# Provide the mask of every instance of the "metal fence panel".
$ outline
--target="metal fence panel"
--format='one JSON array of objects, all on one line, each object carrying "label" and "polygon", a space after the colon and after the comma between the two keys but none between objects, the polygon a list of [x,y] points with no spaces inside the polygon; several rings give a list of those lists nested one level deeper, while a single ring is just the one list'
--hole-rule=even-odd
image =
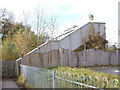
[{"label": "metal fence panel", "polygon": [[20,65],[21,67],[21,74],[23,74],[28,81],[30,83],[36,88],[91,88],[95,89],[104,88],[118,88],[119,84],[119,81],[116,79],[114,79],[112,83],[109,83],[109,81],[107,78],[103,78],[100,82],[100,79],[98,77],[92,78],[90,76],[86,76],[82,75],[80,76],[77,74],[72,74],[64,72],[56,71],[48,69],[35,67],[28,66],[24,65]]}]

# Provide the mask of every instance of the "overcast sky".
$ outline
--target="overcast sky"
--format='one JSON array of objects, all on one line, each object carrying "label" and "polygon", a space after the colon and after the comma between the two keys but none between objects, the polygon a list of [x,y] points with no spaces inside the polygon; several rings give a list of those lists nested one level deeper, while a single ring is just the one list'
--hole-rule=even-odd
[{"label": "overcast sky", "polygon": [[16,21],[20,21],[20,19],[22,11],[28,11],[33,12],[35,8],[37,8],[39,6],[43,9],[44,9],[46,13],[50,15],[51,14],[55,14],[57,17],[58,22],[60,26],[58,31],[57,32],[59,33],[64,31],[62,30],[64,30],[71,25],[76,24],[80,26],[81,26],[89,22],[90,21],[88,17],[90,13],[94,15],[94,22],[105,22],[106,24],[107,41],[108,40],[112,39],[112,42],[118,42],[118,7],[118,1],[120,0],[0,0],[0,8],[7,8],[8,11],[12,11],[15,15],[15,19]]}]

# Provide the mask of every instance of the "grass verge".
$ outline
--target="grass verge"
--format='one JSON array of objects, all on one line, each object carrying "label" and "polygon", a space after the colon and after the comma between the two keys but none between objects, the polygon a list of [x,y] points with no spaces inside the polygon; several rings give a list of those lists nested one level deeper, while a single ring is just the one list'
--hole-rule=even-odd
[{"label": "grass verge", "polygon": [[[71,79],[75,81],[79,80],[77,79],[76,78],[77,75],[81,76],[84,75],[86,77],[90,76],[92,78],[92,84],[94,87],[94,83],[93,82],[95,82],[95,77],[98,77],[100,81],[99,83],[101,88],[112,88],[112,84],[114,79],[116,79],[120,80],[120,76],[116,75],[114,75],[106,73],[102,73],[93,71],[88,68],[74,68],[63,66],[60,66],[56,67],[50,69],[62,72],[65,72],[71,74],[71,75],[71,76],[65,75],[67,76],[64,77],[69,79],[70,77],[73,78]],[[106,78],[108,81],[109,85],[108,86],[106,85],[103,86],[103,78]],[[118,88],[118,84],[117,84],[113,87]],[[72,74],[74,74],[74,75],[73,77]],[[97,80],[96,83],[97,85]],[[104,83],[106,83],[105,81]]]}]

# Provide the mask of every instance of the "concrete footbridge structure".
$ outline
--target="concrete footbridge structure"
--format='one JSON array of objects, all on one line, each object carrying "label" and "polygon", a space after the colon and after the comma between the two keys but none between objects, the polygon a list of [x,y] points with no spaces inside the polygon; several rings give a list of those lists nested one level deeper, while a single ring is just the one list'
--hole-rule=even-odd
[{"label": "concrete footbridge structure", "polygon": [[105,40],[106,38],[105,23],[101,22],[90,22],[86,24],[81,27],[77,27],[73,28],[67,32],[65,32],[65,33],[58,36],[50,40],[49,40],[43,44],[39,46],[30,52],[26,54],[29,54],[33,52],[41,52],[39,53],[49,52],[49,51],[61,48],[70,50],[72,51],[76,49],[84,44],[86,44],[84,43],[90,40],[90,36],[94,33],[98,34],[96,33],[99,33],[99,36],[102,36]]}]

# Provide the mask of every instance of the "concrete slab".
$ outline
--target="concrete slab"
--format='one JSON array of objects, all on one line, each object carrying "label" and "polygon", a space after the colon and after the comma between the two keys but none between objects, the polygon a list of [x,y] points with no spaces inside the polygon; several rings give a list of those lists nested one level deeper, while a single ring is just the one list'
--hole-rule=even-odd
[{"label": "concrete slab", "polygon": [[103,73],[107,73],[115,75],[120,75],[120,69],[117,68],[119,67],[94,67],[96,68],[92,67],[90,69],[94,71]]},{"label": "concrete slab", "polygon": [[[16,85],[15,81],[12,80],[12,79],[3,79],[3,81],[2,81],[2,88],[20,88]],[[18,89],[17,89],[18,90]],[[20,89],[19,90],[20,90]]]}]

